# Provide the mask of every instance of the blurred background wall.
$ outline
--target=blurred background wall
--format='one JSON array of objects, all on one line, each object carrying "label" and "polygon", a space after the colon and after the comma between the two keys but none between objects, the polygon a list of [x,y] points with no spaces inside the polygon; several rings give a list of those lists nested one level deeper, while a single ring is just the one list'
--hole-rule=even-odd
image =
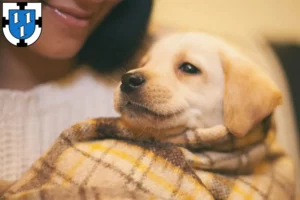
[{"label": "blurred background wall", "polygon": [[298,40],[300,43],[300,0],[155,0],[155,6],[153,20],[157,21],[161,24],[172,25],[182,27],[194,28],[211,32],[226,33],[232,33],[245,35],[254,32],[258,32],[261,34],[268,36],[268,38],[276,40]]}]

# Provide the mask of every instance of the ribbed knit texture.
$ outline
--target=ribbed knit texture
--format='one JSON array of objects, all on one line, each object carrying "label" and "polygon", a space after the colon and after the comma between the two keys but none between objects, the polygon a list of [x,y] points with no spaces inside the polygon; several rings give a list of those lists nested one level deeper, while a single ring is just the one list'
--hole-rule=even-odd
[{"label": "ribbed knit texture", "polygon": [[46,151],[58,136],[64,129],[77,122],[90,118],[103,116],[108,117],[117,115],[113,107],[113,91],[115,87],[110,85],[105,84],[101,77],[87,67],[83,67],[75,72],[67,78],[60,81],[44,84],[26,92],[5,90],[0,90],[0,179],[15,180],[21,176],[42,153]]}]

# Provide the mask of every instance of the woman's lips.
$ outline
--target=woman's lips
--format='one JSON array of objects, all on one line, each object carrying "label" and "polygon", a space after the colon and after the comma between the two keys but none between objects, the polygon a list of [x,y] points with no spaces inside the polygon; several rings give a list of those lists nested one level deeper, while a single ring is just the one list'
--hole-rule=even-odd
[{"label": "woman's lips", "polygon": [[78,9],[74,9],[56,6],[55,5],[51,5],[47,3],[43,4],[52,11],[54,15],[55,15],[58,17],[66,23],[71,26],[80,27],[84,27],[88,26],[91,20],[92,14]]}]

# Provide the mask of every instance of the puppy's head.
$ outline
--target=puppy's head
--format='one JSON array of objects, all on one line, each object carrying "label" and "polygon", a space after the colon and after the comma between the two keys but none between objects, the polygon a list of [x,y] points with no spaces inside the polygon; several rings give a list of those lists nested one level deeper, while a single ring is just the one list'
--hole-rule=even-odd
[{"label": "puppy's head", "polygon": [[139,68],[128,72],[122,77],[122,81],[115,94],[115,109],[121,113],[123,122],[141,134],[149,134],[155,137],[165,137],[179,133],[186,128],[206,128],[225,123],[227,127],[233,134],[241,136],[248,132],[254,125],[271,113],[280,100],[280,95],[277,89],[269,79],[244,57],[240,55],[221,40],[205,34],[197,33],[186,33],[169,36],[155,44],[142,61]]}]

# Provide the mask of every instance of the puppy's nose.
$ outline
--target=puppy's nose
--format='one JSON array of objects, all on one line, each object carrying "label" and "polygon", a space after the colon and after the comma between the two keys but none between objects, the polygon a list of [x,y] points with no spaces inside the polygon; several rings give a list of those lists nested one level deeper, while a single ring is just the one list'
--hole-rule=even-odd
[{"label": "puppy's nose", "polygon": [[141,73],[135,72],[137,73],[127,73],[122,76],[121,81],[122,82],[121,87],[121,91],[127,93],[129,93],[135,90],[140,87],[145,83],[145,79],[143,75]]}]

